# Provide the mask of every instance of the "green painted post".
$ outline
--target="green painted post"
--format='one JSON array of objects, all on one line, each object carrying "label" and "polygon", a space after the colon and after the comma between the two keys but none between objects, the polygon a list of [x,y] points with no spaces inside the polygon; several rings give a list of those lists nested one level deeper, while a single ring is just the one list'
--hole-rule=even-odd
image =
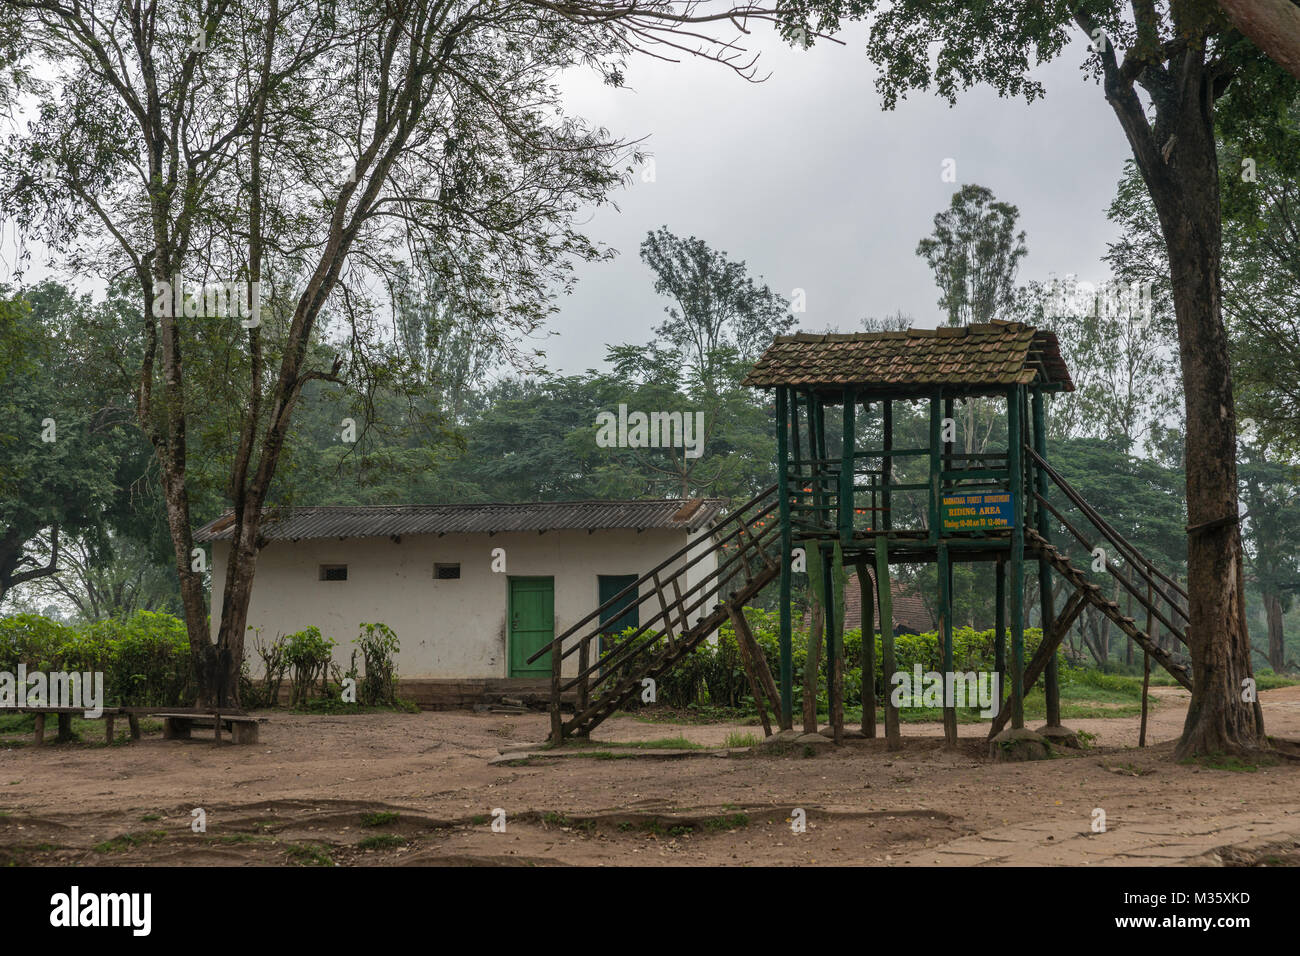
[{"label": "green painted post", "polygon": [[1007,562],[1005,556],[999,556],[996,562],[995,580],[995,669],[999,677],[999,694],[1005,689],[1007,672],[1006,665],[1006,586]]},{"label": "green painted post", "polygon": [[[1045,556],[1041,556],[1038,563],[1042,636],[1043,641],[1049,640],[1049,630],[1055,620],[1054,598],[1052,590],[1052,568]],[[1046,722],[1049,727],[1061,726],[1059,677],[1057,655],[1053,654],[1047,663],[1044,673],[1044,686],[1046,702]],[[1045,403],[1041,390],[1034,388],[1032,396],[1034,435],[1034,449],[1046,461]],[[1050,540],[1050,515],[1045,507],[1036,507],[1037,532],[1046,541]],[[1048,493],[1048,478],[1045,471],[1035,463],[1032,470],[1038,494],[1045,498]]]},{"label": "green painted post", "polygon": [[1024,725],[1024,527],[1024,489],[1021,451],[1024,435],[1021,412],[1023,386],[1016,386],[1008,391],[1008,455],[1014,522],[1011,538],[1011,559],[1010,601],[1012,656],[1012,710],[1011,721],[1013,729],[1022,729]]},{"label": "green painted post", "polygon": [[[887,531],[892,529],[892,517],[890,484],[892,476],[892,456],[888,453],[892,451],[893,439],[892,400],[884,400],[882,404],[883,424],[883,446],[884,454],[882,463],[881,496],[880,505],[882,509],[879,526]],[[874,530],[877,526],[876,515],[873,510],[871,524]]]},{"label": "green painted post", "polygon": [[887,750],[901,749],[898,712],[892,701],[892,678],[896,670],[896,664],[892,618],[892,596],[889,569],[887,537],[878,534],[875,538],[876,563],[877,604],[880,612],[880,629],[882,637],[882,668]]},{"label": "green painted post", "polygon": [[824,409],[819,398],[810,391],[808,395],[809,442],[809,455],[815,462],[811,467],[815,525],[818,532],[826,530],[831,524],[825,509],[828,505],[823,493],[824,489],[823,461],[826,459],[825,442]]},{"label": "green painted post", "polygon": [[937,544],[940,536],[941,493],[940,486],[940,473],[942,469],[940,456],[942,423],[941,419],[940,394],[936,393],[930,398],[929,460],[930,468],[929,523],[929,544]]},{"label": "green painted post", "polygon": [[789,437],[787,431],[793,418],[797,430],[797,417],[790,414],[792,404],[789,400],[789,391],[784,385],[776,388],[776,404],[779,514],[781,543],[781,554],[779,608],[780,617],[779,656],[781,711],[780,725],[783,730],[792,728],[792,683],[793,679],[792,650],[791,590],[792,536],[788,468]]},{"label": "green painted post", "polygon": [[842,547],[846,548],[851,546],[854,527],[855,506],[853,485],[855,472],[854,460],[855,444],[855,407],[856,397],[854,388],[848,385],[843,392],[843,415],[841,467],[839,485],[839,534]]},{"label": "green painted post", "polygon": [[[939,585],[939,628],[943,644],[942,651],[942,666],[946,690],[954,670],[953,651],[951,574],[952,570],[946,540],[940,539],[937,548],[937,561]],[[945,739],[949,745],[955,745],[957,737],[956,709],[945,698],[943,709],[943,719]]]}]

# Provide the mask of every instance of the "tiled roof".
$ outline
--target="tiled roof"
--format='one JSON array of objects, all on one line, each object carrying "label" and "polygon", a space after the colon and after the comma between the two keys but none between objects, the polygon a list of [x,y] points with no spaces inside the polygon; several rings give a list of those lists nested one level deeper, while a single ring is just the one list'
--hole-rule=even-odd
[{"label": "tiled roof", "polygon": [[865,333],[799,334],[777,337],[744,379],[745,386],[764,388],[786,385],[813,387],[853,385],[866,388],[913,392],[940,385],[995,388],[1030,383],[1059,384],[1068,392],[1074,389],[1054,333],[1018,323],[996,322],[966,326]]},{"label": "tiled roof", "polygon": [[[936,624],[919,593],[897,578],[890,578],[894,632],[913,633],[935,632]],[[851,572],[847,577],[844,590],[845,614],[844,630],[853,630],[862,627],[861,590],[858,585],[857,572]],[[872,619],[877,633],[880,628],[878,599],[876,594],[874,574],[868,571],[872,601]],[[810,625],[810,614],[806,612],[804,616],[804,628]]]},{"label": "tiled roof", "polygon": [[[423,534],[451,534],[567,530],[622,530],[679,529],[694,532],[712,522],[727,504],[721,499],[663,499],[657,500],[545,502],[541,503],[300,507],[268,513],[260,530],[267,540],[380,537]],[[195,532],[196,542],[230,539],[234,520],[229,511]]]}]

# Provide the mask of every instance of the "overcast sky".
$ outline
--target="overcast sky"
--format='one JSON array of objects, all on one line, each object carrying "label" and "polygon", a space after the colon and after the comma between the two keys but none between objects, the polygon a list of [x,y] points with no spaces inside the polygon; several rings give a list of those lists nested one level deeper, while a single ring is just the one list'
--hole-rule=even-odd
[{"label": "overcast sky", "polygon": [[[861,30],[847,35],[845,47],[823,42],[809,51],[793,50],[772,36],[752,38],[771,77],[761,84],[748,84],[728,70],[704,61],[667,64],[641,58],[632,62],[626,89],[612,89],[587,76],[565,78],[570,111],[627,139],[645,136],[655,164],[655,182],[637,181],[614,196],[620,208],[596,210],[584,231],[620,252],[614,262],[582,266],[575,294],[564,298],[545,347],[550,368],[572,374],[603,363],[605,342],[646,341],[667,301],[657,296],[637,250],[647,231],[665,224],[678,235],[695,235],[749,267],[788,299],[796,287],[806,290],[807,311],[797,316],[803,329],[854,331],[863,315],[882,316],[901,309],[927,327],[942,319],[932,274],[914,249],[960,184],[978,183],[1019,208],[1028,246],[1018,281],[1072,273],[1093,282],[1106,278],[1100,259],[1116,232],[1104,215],[1130,151],[1099,87],[1078,70],[1085,54],[1081,41],[1039,72],[1048,95],[1031,106],[977,88],[951,108],[934,94],[915,94],[891,112],[882,111]],[[941,181],[942,162],[955,159],[957,183]]]}]

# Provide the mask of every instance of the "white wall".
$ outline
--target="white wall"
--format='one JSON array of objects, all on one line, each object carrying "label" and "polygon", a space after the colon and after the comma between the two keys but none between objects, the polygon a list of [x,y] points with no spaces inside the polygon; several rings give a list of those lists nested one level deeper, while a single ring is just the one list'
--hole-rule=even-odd
[{"label": "white wall", "polygon": [[[260,551],[250,605],[248,626],[261,628],[264,640],[314,625],[336,642],[335,659],[346,668],[361,622],[383,622],[396,632],[401,645],[397,668],[400,678],[483,678],[508,676],[506,613],[509,576],[554,576],[556,635],[598,607],[598,575],[643,574],[687,544],[685,531],[653,530],[641,531],[594,531],[569,531],[402,537],[399,543],[387,538],[272,541]],[[217,632],[229,544],[220,541],[212,543],[212,633]],[[321,564],[347,564],[348,580],[339,582],[319,581]],[[460,562],[459,580],[434,580],[433,564]],[[712,555],[687,571],[691,585],[714,566]],[[652,597],[639,606],[643,623],[659,610],[658,599]],[[492,551],[505,549],[506,573],[492,571]],[[256,675],[258,668],[251,632],[246,639],[246,654]],[[577,653],[565,660],[565,674],[576,673]]]}]

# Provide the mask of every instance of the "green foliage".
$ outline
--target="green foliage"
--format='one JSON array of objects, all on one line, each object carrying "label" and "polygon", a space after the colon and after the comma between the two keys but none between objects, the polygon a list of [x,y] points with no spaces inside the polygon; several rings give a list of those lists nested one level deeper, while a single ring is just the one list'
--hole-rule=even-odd
[{"label": "green foliage", "polygon": [[20,662],[30,670],[57,671],[102,671],[105,675],[105,704],[119,706],[183,705],[193,698],[189,647],[184,623],[172,615],[140,610],[127,618],[105,620],[77,626],[64,625],[39,615],[21,614],[0,619],[0,670],[14,672]]},{"label": "green foliage", "polygon": [[365,672],[359,686],[359,701],[367,706],[396,704],[396,664],[393,656],[401,649],[396,634],[384,623],[361,623],[362,631],[356,642],[364,658]]},{"label": "green foliage", "polygon": [[317,626],[309,626],[286,637],[284,651],[284,659],[290,671],[291,687],[291,704],[295,707],[305,707],[315,694],[325,695],[327,691],[327,677],[335,642],[323,636]]},{"label": "green foliage", "polygon": [[[730,623],[722,624],[713,641],[700,644],[675,667],[657,680],[657,703],[679,709],[716,707],[752,711],[756,708],[741,661],[736,635]],[[994,631],[962,627],[953,629],[953,666],[958,672],[995,670]],[[924,672],[942,671],[942,641],[937,632],[894,637],[897,670],[911,672],[918,663]],[[853,628],[842,635],[845,707],[861,707],[863,679],[861,667],[862,630]],[[779,659],[779,615],[775,612],[746,607],[745,615],[774,675]],[[803,682],[807,657],[807,631],[797,627],[792,636],[795,711],[802,706]],[[882,700],[887,689],[892,689],[882,672],[883,655],[880,634],[874,635],[876,670],[873,683],[876,700]],[[827,663],[821,660],[818,677],[818,712],[826,712]],[[1025,628],[1025,654],[1028,661],[1036,651],[1042,639],[1040,628]]]}]

